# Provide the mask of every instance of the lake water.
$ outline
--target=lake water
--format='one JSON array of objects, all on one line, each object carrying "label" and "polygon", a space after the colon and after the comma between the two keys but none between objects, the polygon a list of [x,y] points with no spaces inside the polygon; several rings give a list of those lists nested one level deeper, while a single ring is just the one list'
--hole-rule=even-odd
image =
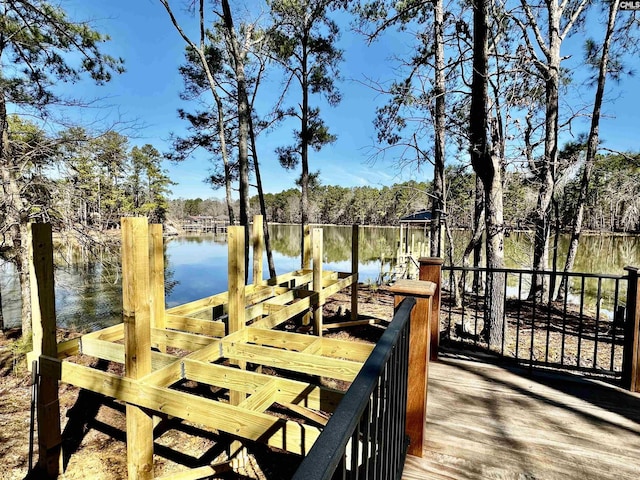
[{"label": "lake water", "polygon": [[[70,261],[61,253],[56,259],[56,308],[59,325],[84,331],[95,330],[121,321],[121,284],[117,270],[107,265],[118,264],[118,253],[103,264],[84,265],[77,260]],[[165,242],[166,279],[167,287],[166,301],[169,307],[227,290],[227,246],[224,237],[209,235],[196,236],[168,238]],[[640,236],[586,236],[582,239],[575,271],[622,274],[624,265],[640,266]],[[361,282],[376,283],[383,273],[389,273],[399,237],[398,228],[367,227],[360,229],[359,268]],[[300,265],[300,228],[293,225],[272,225],[270,229],[275,263],[278,275],[298,269]],[[323,228],[324,258],[323,266],[324,270],[349,271],[351,264],[351,227],[328,226]],[[0,284],[5,325],[13,326],[18,324],[20,303],[16,277],[11,265],[0,265]],[[511,234],[505,241],[507,266],[513,268],[525,268],[531,265],[531,242],[528,234]],[[456,231],[453,236],[458,257],[468,237],[468,232]],[[559,243],[558,265],[561,269],[568,241],[563,237]],[[426,241],[421,231],[416,229],[413,235],[414,243]],[[265,257],[264,272],[268,274]]]}]

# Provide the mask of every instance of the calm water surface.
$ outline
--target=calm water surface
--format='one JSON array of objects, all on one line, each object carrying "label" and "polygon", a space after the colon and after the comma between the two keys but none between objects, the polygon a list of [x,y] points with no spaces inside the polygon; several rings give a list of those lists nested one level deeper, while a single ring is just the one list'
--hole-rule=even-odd
[{"label": "calm water surface", "polygon": [[[59,325],[84,331],[95,330],[121,321],[121,289],[120,276],[115,267],[119,262],[118,253],[103,264],[87,264],[60,254],[56,259],[56,307]],[[224,236],[203,235],[165,239],[167,306],[174,306],[227,290],[227,247]],[[622,274],[624,265],[640,266],[640,236],[586,236],[582,238],[575,271]],[[392,269],[391,259],[394,255],[399,237],[399,229],[368,227],[360,229],[359,268],[361,282],[375,283]],[[275,263],[278,275],[299,268],[300,230],[298,226],[276,225],[270,228]],[[323,269],[348,272],[351,265],[351,227],[323,227],[324,251]],[[19,296],[17,281],[12,265],[0,265],[0,284],[5,325],[10,326],[19,324]],[[513,234],[505,241],[507,267],[525,268],[531,265],[531,242],[528,234]],[[468,237],[467,232],[454,232],[454,243],[457,256],[461,254]],[[567,241],[563,237],[557,246],[560,269],[566,253]],[[414,243],[426,241],[421,231],[417,229],[413,235]],[[265,255],[264,272],[268,274]]]}]

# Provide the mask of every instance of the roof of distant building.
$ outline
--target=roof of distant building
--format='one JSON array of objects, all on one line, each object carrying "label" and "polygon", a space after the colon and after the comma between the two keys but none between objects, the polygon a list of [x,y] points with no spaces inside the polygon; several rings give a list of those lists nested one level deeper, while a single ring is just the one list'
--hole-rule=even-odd
[{"label": "roof of distant building", "polygon": [[404,223],[413,222],[427,222],[431,221],[432,217],[431,212],[426,210],[422,210],[401,218],[399,222],[406,222]]}]

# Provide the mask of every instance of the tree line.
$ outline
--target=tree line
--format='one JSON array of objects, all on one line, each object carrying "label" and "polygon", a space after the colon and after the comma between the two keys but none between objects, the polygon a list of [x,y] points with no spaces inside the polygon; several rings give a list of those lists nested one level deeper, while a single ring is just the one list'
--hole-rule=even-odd
[{"label": "tree line", "polygon": [[[504,267],[503,240],[515,191],[527,198],[515,211],[534,229],[534,269],[548,269],[551,233],[559,225],[571,230],[572,240],[564,270],[572,270],[572,257],[584,226],[599,224],[601,228],[635,229],[634,201],[618,189],[609,192],[626,200],[597,197],[619,181],[618,188],[634,188],[605,164],[633,165],[638,156],[603,150],[598,132],[609,80],[619,80],[631,72],[625,63],[638,56],[638,12],[620,12],[620,1],[556,0],[490,2],[486,0],[446,3],[441,0],[266,0],[250,7],[226,0],[193,2],[158,0],[158,6],[167,16],[167,25],[185,47],[184,64],[175,66],[183,76],[185,108],[176,113],[189,127],[185,136],[173,136],[171,152],[163,152],[169,160],[180,161],[200,150],[212,160],[211,185],[224,187],[227,216],[246,226],[256,202],[267,219],[307,221],[381,223],[401,214],[403,196],[373,188],[349,189],[317,185],[312,155],[338,138],[322,117],[323,109],[340,105],[340,70],[345,52],[338,47],[341,29],[352,28],[370,46],[389,40],[411,47],[387,60],[394,68],[394,78],[365,81],[384,100],[372,121],[378,133],[371,161],[393,158],[395,169],[432,165],[433,177],[425,180],[428,195],[417,203],[429,206],[433,217],[431,255],[446,256],[437,240],[463,216],[475,230],[465,254],[484,248],[487,267]],[[79,99],[64,97],[56,86],[87,79],[103,85],[124,71],[124,60],[103,53],[103,44],[110,39],[89,23],[70,19],[63,8],[44,0],[3,3],[0,30],[0,171],[4,190],[2,256],[17,265],[25,301],[28,297],[28,221],[47,218],[45,189],[50,157],[66,152],[76,156],[73,145],[56,129],[54,142],[38,142],[38,128],[51,122],[61,106],[78,107]],[[83,159],[60,170],[60,186],[66,179],[68,223],[107,227],[119,211],[164,215],[150,188],[164,188],[143,175],[159,176],[144,165],[156,153],[138,148],[139,166],[125,174],[118,163],[126,160],[108,152],[95,160],[102,175],[88,188],[75,187],[70,179],[86,167]],[[283,167],[300,171],[298,188],[276,195],[265,195],[260,176],[261,138],[279,125],[294,126],[290,141],[274,150]],[[35,118],[33,137],[11,134],[11,123],[27,122]],[[580,62],[565,53],[569,36],[584,44]],[[533,278],[532,296],[550,299],[543,275]],[[497,301],[504,289],[499,276],[491,277],[487,287]],[[486,331],[499,332],[500,311],[494,310]],[[263,88],[265,76],[281,79],[281,89]],[[583,137],[575,134],[580,117],[591,121]],[[25,165],[33,165],[31,186],[24,188]],[[470,180],[465,194],[454,196],[460,180]],[[186,4],[188,14],[178,18],[174,12]],[[379,206],[391,200],[397,211]],[[269,249],[268,227],[265,222],[265,240]],[[596,196],[598,209],[589,209]],[[602,178],[609,180],[596,190]]]},{"label": "tree line", "polygon": [[[316,185],[311,188],[309,200],[310,222],[317,224],[395,226],[401,218],[416,212],[429,209],[433,187],[431,182],[408,181],[390,186],[372,187],[349,187]],[[585,206],[583,224],[585,229],[593,232],[620,233],[640,233],[640,155],[632,153],[598,155],[594,163],[594,169]],[[448,208],[446,215],[447,224],[454,228],[473,229],[474,223],[476,176],[470,167],[445,167],[445,179],[448,186],[446,201]],[[505,172],[504,220],[507,230],[533,230],[535,226],[535,201],[537,193],[532,179],[518,172]],[[563,234],[570,233],[585,166],[579,160],[578,167],[559,189],[554,199],[552,222],[555,230]],[[227,220],[227,203],[224,199],[209,198],[182,199],[169,199],[168,218],[178,223],[189,216],[211,216]],[[268,222],[300,224],[300,189],[289,189],[278,193],[264,195]],[[250,199],[250,215],[261,213],[257,195]],[[237,212],[239,203],[232,201],[232,208]]]}]

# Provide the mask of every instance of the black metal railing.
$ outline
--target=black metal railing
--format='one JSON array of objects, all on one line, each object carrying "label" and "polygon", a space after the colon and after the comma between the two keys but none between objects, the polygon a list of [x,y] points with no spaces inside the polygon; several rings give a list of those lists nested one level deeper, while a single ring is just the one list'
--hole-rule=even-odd
[{"label": "black metal railing", "polygon": [[405,431],[408,378],[408,366],[410,313],[416,300],[408,297],[400,305],[391,323],[382,336],[320,435],[294,475],[292,480],[327,480],[334,479],[391,480],[400,478],[404,465],[408,443]]},{"label": "black metal railing", "polygon": [[[619,377],[622,370],[625,306],[627,291],[628,276],[622,275],[571,273],[509,269],[468,268],[445,266],[442,273],[443,287],[441,321],[443,342],[492,352],[504,358],[513,359],[522,364],[592,372],[609,376]],[[501,328],[501,335],[490,336],[499,339],[498,344],[489,342],[490,328]],[[489,305],[499,300],[500,306],[493,306],[491,315]],[[491,288],[491,281],[498,287]]]}]

